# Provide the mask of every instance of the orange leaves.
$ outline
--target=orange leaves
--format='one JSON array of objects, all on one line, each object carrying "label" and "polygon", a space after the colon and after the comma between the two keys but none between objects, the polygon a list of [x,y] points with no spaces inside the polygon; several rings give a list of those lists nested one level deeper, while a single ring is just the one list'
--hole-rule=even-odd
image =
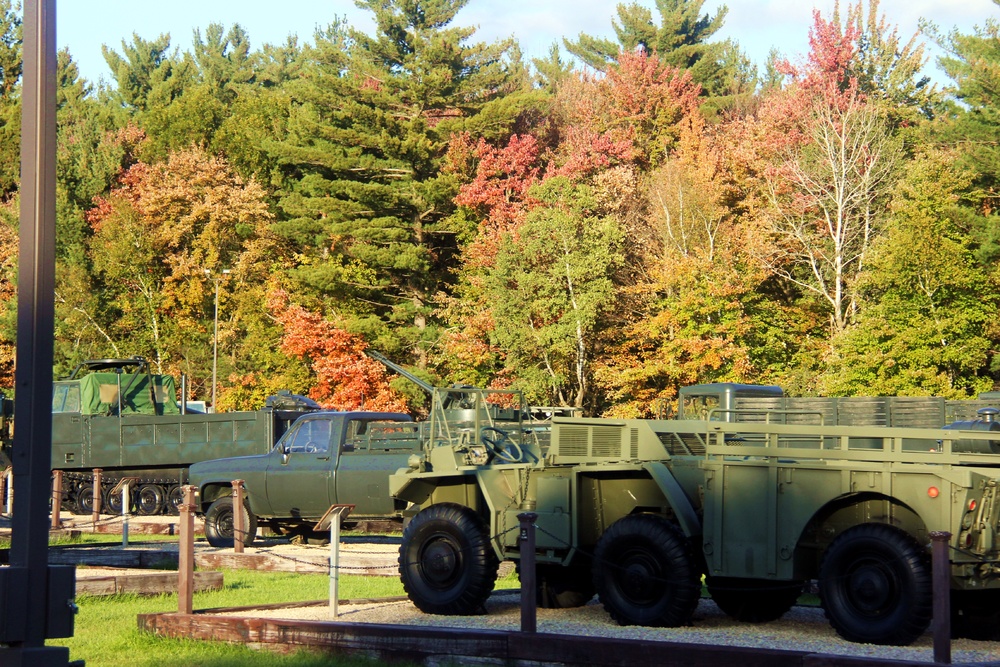
[{"label": "orange leaves", "polygon": [[311,312],[300,306],[289,302],[287,293],[277,289],[268,296],[268,308],[284,330],[280,349],[287,354],[307,360],[316,376],[316,383],[309,392],[309,396],[325,407],[340,410],[370,410],[401,411],[406,409],[405,401],[392,390],[388,383],[384,367],[363,354],[367,344],[360,338],[337,327],[317,313]]}]

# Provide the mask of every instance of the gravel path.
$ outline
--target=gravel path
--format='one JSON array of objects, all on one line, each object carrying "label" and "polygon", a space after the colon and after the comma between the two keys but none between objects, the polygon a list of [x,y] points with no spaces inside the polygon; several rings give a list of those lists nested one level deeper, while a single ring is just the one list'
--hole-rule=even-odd
[{"label": "gravel path", "polygon": [[[933,661],[933,641],[929,633],[909,647],[890,647],[855,644],[840,639],[828,624],[820,608],[796,607],[779,620],[771,623],[755,625],[737,622],[726,616],[709,600],[701,600],[690,627],[666,629],[616,625],[597,601],[580,608],[560,610],[537,609],[537,628],[540,633],[568,634],[794,650],[866,657]],[[377,604],[340,604],[338,621],[358,623],[373,623],[520,631],[520,591],[498,591],[487,601],[487,615],[467,617],[447,617],[423,614],[408,601]],[[952,643],[953,663],[980,663],[1000,660],[1000,643],[956,640]],[[242,616],[320,621],[332,620],[328,607],[300,607],[233,614]]]}]

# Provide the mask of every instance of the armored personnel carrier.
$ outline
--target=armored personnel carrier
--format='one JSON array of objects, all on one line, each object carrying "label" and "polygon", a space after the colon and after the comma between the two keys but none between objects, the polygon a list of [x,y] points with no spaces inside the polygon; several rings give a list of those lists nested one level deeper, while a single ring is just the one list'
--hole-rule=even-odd
[{"label": "armored personnel carrier", "polygon": [[[649,420],[554,417],[545,447],[514,429],[490,423],[484,406],[474,404],[465,430],[430,439],[423,454],[390,478],[390,493],[415,507],[399,548],[400,577],[411,600],[426,613],[477,614],[493,588],[500,560],[521,560],[518,515],[529,510],[536,515],[536,558],[543,606],[581,605],[596,594],[613,619],[624,625],[676,626],[689,624],[700,597],[703,574],[712,598],[724,612],[744,621],[763,622],[778,618],[794,605],[806,582],[817,581],[825,613],[838,634],[853,642],[904,645],[928,629],[932,608],[929,536],[932,531],[950,532],[953,615],[960,630],[971,636],[996,633],[1000,614],[1000,497],[1000,424],[988,406],[978,416],[945,426],[949,408],[942,400],[878,399],[787,399],[777,387],[717,384],[683,390],[677,419]],[[898,423],[923,421],[923,426],[884,425],[894,412]]]}]

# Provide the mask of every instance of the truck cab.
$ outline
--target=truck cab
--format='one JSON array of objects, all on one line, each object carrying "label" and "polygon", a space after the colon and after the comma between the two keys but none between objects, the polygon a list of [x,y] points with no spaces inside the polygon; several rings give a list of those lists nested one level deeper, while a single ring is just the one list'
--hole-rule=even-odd
[{"label": "truck cab", "polygon": [[205,514],[206,536],[213,546],[229,546],[232,542],[232,480],[242,479],[244,483],[246,510],[250,519],[250,531],[244,543],[252,541],[258,520],[278,534],[302,534],[311,532],[313,526],[332,504],[353,504],[352,519],[400,519],[407,503],[391,498],[388,488],[388,475],[408,464],[409,457],[421,451],[419,425],[403,413],[321,411],[304,415],[296,421],[267,454],[220,459],[194,464],[190,470],[190,483],[198,488],[198,509]]}]

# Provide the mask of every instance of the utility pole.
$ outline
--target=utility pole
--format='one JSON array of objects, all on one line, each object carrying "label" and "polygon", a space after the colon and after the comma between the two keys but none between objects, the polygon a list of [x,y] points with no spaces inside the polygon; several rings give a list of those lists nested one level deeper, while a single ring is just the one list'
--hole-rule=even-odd
[{"label": "utility pole", "polygon": [[218,328],[219,301],[220,289],[220,282],[222,277],[231,273],[230,269],[223,269],[220,275],[212,277],[212,269],[204,269],[205,273],[213,280],[215,289],[214,308],[213,349],[212,386],[211,399],[212,409],[215,413],[217,389]]}]

